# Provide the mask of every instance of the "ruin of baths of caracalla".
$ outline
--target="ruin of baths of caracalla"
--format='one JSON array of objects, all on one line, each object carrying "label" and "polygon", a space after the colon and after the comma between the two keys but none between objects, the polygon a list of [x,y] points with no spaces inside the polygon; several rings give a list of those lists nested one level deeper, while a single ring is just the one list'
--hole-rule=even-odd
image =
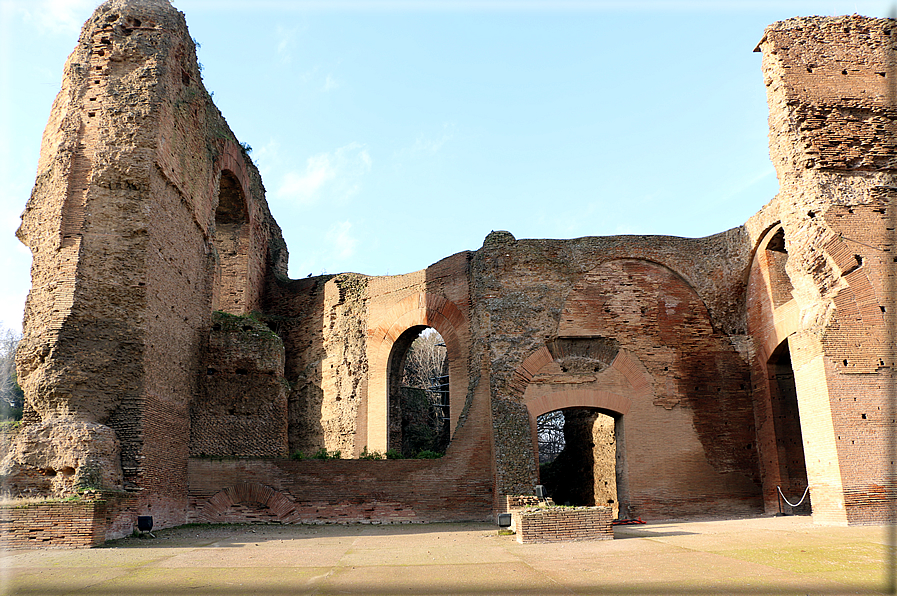
[{"label": "ruin of baths of caracalla", "polygon": [[[481,248],[452,255],[418,272],[379,278],[351,273],[294,280],[287,278],[287,248],[267,206],[260,175],[203,87],[185,17],[164,0],[112,0],[100,6],[82,28],[44,134],[36,182],[17,235],[33,254],[32,279],[16,367],[27,401],[22,429],[1,463],[5,491],[13,496],[65,496],[90,487],[102,497],[90,523],[95,541],[131,533],[137,515],[153,515],[157,528],[195,521],[378,522],[493,520],[511,495],[532,495],[539,480],[535,419],[562,408],[587,408],[610,417],[611,457],[593,457],[588,440],[580,456],[595,460],[595,479],[614,480],[611,498],[622,514],[652,518],[775,513],[779,507],[777,487],[792,498],[808,487],[815,523],[884,523],[893,504],[888,437],[894,426],[887,398],[894,364],[886,321],[894,309],[887,284],[896,256],[892,250],[896,111],[890,100],[897,22],[856,16],[795,18],[771,24],[759,40],[769,107],[769,144],[781,191],[744,225],[706,238],[627,236],[521,241],[503,230],[488,234]],[[450,442],[442,459],[358,460],[363,451],[385,452],[402,440],[396,420],[398,372],[412,339],[429,326],[441,334],[448,353]],[[342,460],[292,460],[289,453],[341,450]]]}]

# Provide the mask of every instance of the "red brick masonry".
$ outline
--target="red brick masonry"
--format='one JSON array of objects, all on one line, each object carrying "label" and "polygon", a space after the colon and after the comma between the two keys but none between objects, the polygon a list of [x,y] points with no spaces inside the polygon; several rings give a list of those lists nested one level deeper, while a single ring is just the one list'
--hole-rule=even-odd
[{"label": "red brick masonry", "polygon": [[611,507],[578,507],[574,508],[558,507],[519,510],[512,513],[518,543],[534,543],[613,539],[612,514]]},{"label": "red brick masonry", "polygon": [[92,547],[105,541],[106,518],[106,500],[82,500],[67,502],[46,502],[0,507],[0,542],[3,548],[65,548]]}]

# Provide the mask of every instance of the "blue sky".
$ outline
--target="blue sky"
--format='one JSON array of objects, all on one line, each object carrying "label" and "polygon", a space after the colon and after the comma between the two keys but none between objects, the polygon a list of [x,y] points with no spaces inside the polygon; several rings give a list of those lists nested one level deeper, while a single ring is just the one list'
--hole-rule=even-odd
[{"label": "blue sky", "polygon": [[[767,153],[767,107],[758,54],[752,52],[768,23],[793,16],[851,14],[888,16],[893,4],[879,1],[550,2],[297,2],[176,0],[197,42],[204,82],[239,139],[251,145],[267,191],[268,201],[289,245],[291,277],[348,271],[377,275],[411,272],[461,250],[476,250],[491,230],[507,229],[519,238],[568,238],[593,235],[656,234],[701,237],[740,225],[775,195],[778,186]],[[13,237],[34,180],[41,136],[61,80],[62,68],[96,2],[73,0],[0,0],[0,265],[5,277],[0,295],[0,326],[18,329],[29,284],[30,252]]]}]

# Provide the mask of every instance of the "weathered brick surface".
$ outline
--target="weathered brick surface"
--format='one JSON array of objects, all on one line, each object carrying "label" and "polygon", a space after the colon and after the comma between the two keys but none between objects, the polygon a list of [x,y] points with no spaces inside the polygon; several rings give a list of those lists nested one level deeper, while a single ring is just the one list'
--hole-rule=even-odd
[{"label": "weathered brick surface", "polygon": [[377,522],[382,523],[489,520],[492,514],[491,478],[487,473],[476,477],[467,470],[462,460],[466,454],[450,454],[438,460],[241,460],[190,459],[190,520],[215,523],[265,521],[315,523]]},{"label": "weathered brick surface", "polygon": [[[794,374],[806,472],[815,520],[830,523],[882,522],[890,519],[885,502],[894,503],[886,438],[895,431],[887,415],[894,360],[884,318],[893,311],[893,189],[895,113],[887,90],[894,21],[854,17],[789,19],[769,26],[758,48],[762,53],[770,110],[770,153],[780,181],[780,194],[746,224],[753,246],[757,246],[748,292],[748,329],[754,343],[753,380],[766,509],[774,509],[776,484],[790,485],[792,497],[802,489],[788,470],[789,450],[773,447],[788,438],[776,435],[768,359],[786,339]],[[784,245],[771,256],[765,245],[777,226],[781,226]]]},{"label": "weathered brick surface", "polygon": [[65,501],[27,502],[22,504],[0,506],[0,548],[15,549],[42,548],[79,548],[96,546],[106,540],[130,533],[136,526],[135,497],[118,494],[91,497]]},{"label": "weathered brick surface", "polygon": [[51,547],[56,548],[91,547],[105,540],[105,501],[89,501],[87,502],[58,502],[40,503],[17,506],[0,506],[0,543],[2,547],[11,549]]},{"label": "weathered brick surface", "polygon": [[287,395],[290,389],[289,383],[283,378],[284,366],[284,352],[282,340],[265,325],[249,317],[237,317],[216,311],[212,319],[212,327],[205,356],[206,371],[200,383],[200,388],[191,405],[190,420],[190,451],[192,455],[207,456],[282,457],[287,455]]},{"label": "weathered brick surface", "polygon": [[613,540],[612,511],[610,507],[587,507],[565,508],[556,507],[552,508],[523,509],[512,512],[517,542],[522,543],[542,543],[593,540]]}]

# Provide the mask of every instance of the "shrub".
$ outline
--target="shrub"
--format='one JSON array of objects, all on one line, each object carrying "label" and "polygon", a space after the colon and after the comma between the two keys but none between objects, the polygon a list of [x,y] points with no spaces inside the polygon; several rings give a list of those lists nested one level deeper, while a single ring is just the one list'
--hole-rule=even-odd
[{"label": "shrub", "polygon": [[428,450],[423,450],[416,455],[416,459],[437,459],[443,457],[445,453],[440,453]]},{"label": "shrub", "polygon": [[311,456],[311,459],[325,460],[334,459],[341,459],[341,452],[342,451],[338,450],[331,452],[324,448],[320,448],[315,454]]},{"label": "shrub", "polygon": [[384,455],[376,451],[368,452],[366,445],[362,452],[359,456],[359,459],[366,460],[380,460],[384,459]]},{"label": "shrub", "polygon": [[403,459],[403,455],[398,451],[394,449],[388,449],[385,455],[387,460],[396,460]]},{"label": "shrub", "polygon": [[296,460],[303,460],[308,458],[303,454],[303,452],[298,450],[291,454],[291,459]]}]

